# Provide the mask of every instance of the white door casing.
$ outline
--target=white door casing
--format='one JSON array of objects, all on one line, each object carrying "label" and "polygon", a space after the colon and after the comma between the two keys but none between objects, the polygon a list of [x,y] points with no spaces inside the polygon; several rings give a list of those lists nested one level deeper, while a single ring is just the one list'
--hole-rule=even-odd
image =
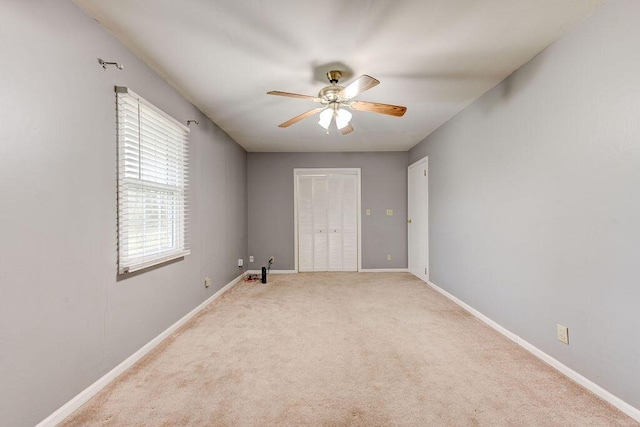
[{"label": "white door casing", "polygon": [[360,169],[294,169],[294,211],[295,269],[300,272],[315,271],[359,271],[361,267],[360,224]]},{"label": "white door casing", "polygon": [[429,280],[428,221],[428,158],[426,157],[408,166],[408,222],[408,263],[409,271],[416,276],[425,281]]}]

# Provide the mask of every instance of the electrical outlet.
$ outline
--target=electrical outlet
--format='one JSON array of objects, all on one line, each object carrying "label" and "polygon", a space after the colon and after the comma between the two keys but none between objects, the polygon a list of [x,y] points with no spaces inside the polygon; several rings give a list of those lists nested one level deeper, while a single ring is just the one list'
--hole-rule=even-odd
[{"label": "electrical outlet", "polygon": [[206,277],[204,281],[204,285],[206,289],[207,288],[211,285],[211,278],[207,277]]},{"label": "electrical outlet", "polygon": [[270,265],[274,263],[275,259],[273,256],[271,256],[268,261],[269,266]]},{"label": "electrical outlet", "polygon": [[370,216],[371,214],[371,209],[366,209],[366,216]]},{"label": "electrical outlet", "polygon": [[392,260],[392,255],[390,254],[387,255],[387,260],[390,261]]},{"label": "electrical outlet", "polygon": [[557,325],[557,336],[558,340],[566,344],[569,344],[568,329],[568,327],[558,324]]},{"label": "electrical outlet", "polygon": [[386,211],[386,215],[389,216],[393,216],[393,210],[391,209],[387,209]]},{"label": "electrical outlet", "polygon": [[243,259],[241,258],[239,259],[238,260],[238,267],[242,267],[243,265]]},{"label": "electrical outlet", "polygon": [[250,263],[254,262],[254,256],[249,256],[249,261]]}]

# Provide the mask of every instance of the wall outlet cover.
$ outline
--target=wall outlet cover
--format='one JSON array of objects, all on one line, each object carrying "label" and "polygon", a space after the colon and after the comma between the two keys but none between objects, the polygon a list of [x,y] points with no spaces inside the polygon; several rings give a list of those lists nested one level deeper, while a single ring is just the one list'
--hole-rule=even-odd
[{"label": "wall outlet cover", "polygon": [[366,209],[365,214],[366,216],[370,216],[371,214],[371,209]]},{"label": "wall outlet cover", "polygon": [[254,262],[254,256],[249,256],[249,262]]},{"label": "wall outlet cover", "polygon": [[211,285],[211,278],[207,277],[206,277],[204,281],[204,285],[206,289],[207,288]]},{"label": "wall outlet cover", "polygon": [[393,216],[393,210],[391,209],[387,209],[386,211],[386,215],[389,216]]},{"label": "wall outlet cover", "polygon": [[242,267],[243,265],[243,259],[241,258],[239,259],[238,260],[238,267]]}]

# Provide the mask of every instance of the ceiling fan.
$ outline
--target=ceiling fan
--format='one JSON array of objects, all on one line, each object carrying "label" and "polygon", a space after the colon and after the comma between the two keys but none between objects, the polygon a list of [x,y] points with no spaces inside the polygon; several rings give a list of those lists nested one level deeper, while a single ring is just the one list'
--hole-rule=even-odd
[{"label": "ceiling fan", "polygon": [[333,120],[343,135],[353,132],[354,128],[351,124],[352,114],[344,107],[348,107],[352,110],[372,112],[399,117],[403,116],[407,107],[394,105],[363,101],[351,101],[355,97],[365,91],[374,87],[380,83],[377,79],[367,75],[363,75],[345,87],[339,86],[338,83],[343,74],[339,71],[333,70],[326,73],[330,85],[320,90],[317,97],[286,92],[276,91],[267,92],[266,94],[311,100],[321,104],[321,107],[313,109],[280,124],[279,127],[285,128],[315,114],[320,113],[319,125],[328,131]]}]

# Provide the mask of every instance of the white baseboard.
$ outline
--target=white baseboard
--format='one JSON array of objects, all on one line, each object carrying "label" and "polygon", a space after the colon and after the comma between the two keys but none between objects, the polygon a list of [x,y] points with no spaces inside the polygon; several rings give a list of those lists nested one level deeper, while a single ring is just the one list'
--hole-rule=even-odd
[{"label": "white baseboard", "polygon": [[[362,269],[358,272],[374,273],[393,272],[408,272],[408,268],[390,268],[386,269]],[[271,270],[269,274],[293,274],[298,272],[294,270]],[[247,270],[244,274],[261,274],[261,270]]]},{"label": "white baseboard", "polygon": [[[293,274],[297,272],[294,270],[269,270],[271,271],[267,274]],[[257,274],[261,275],[261,270],[248,270],[244,273],[247,274]]]},{"label": "white baseboard", "polygon": [[38,424],[36,427],[53,427],[60,423],[120,375],[162,342],[167,337],[192,318],[212,302],[240,281],[243,276],[238,276],[202,303],[169,327],[102,377],[92,384]]},{"label": "white baseboard", "polygon": [[380,273],[393,272],[397,273],[402,272],[406,272],[410,271],[406,268],[382,268],[380,269],[362,269],[358,272],[371,273]]},{"label": "white baseboard", "polygon": [[494,329],[560,372],[617,408],[635,420],[640,422],[640,409],[636,408],[614,395],[580,374],[544,352],[514,333],[508,330],[478,311],[428,280],[427,280],[428,285]]}]

